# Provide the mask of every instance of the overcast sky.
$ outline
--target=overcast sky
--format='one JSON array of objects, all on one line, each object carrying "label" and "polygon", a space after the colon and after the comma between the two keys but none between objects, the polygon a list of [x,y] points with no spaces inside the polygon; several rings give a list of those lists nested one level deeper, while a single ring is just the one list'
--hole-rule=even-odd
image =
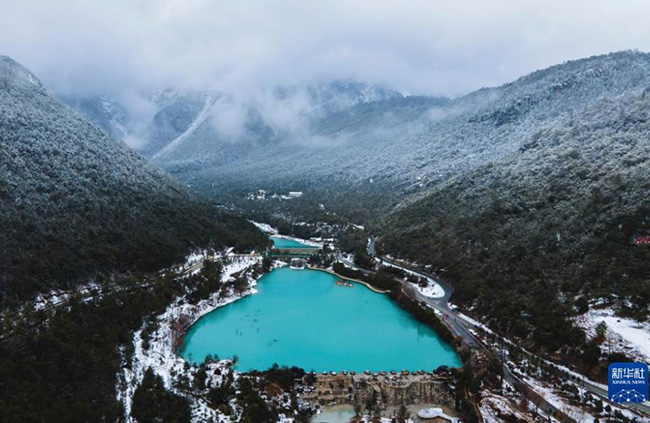
[{"label": "overcast sky", "polygon": [[446,1],[422,0],[328,0],[318,1],[300,0],[232,1],[200,0],[0,0],[0,54],[8,55],[32,69],[54,92],[74,94],[112,92],[147,86],[204,87],[238,90],[251,90],[283,84],[346,78],[387,85],[407,93],[457,96],[481,87],[498,85],[540,68],[572,59],[626,49],[650,50],[650,1],[546,0],[542,1],[450,0]]}]

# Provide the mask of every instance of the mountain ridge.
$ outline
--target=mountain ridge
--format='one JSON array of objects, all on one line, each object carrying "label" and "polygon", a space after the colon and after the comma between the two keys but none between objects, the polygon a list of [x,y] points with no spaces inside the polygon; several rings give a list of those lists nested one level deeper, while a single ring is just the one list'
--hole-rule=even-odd
[{"label": "mountain ridge", "polygon": [[53,287],[68,288],[94,275],[130,270],[153,271],[183,258],[192,246],[203,245],[249,247],[264,245],[264,238],[249,222],[219,210],[188,191],[184,186],[118,141],[111,138],[71,109],[51,97],[37,78],[23,66],[8,58],[0,58],[0,137],[3,147],[0,151],[0,217],[4,231],[0,240],[3,250],[0,295],[2,301],[13,301]]},{"label": "mountain ridge", "polygon": [[251,149],[246,156],[230,161],[219,162],[219,167],[211,166],[209,160],[180,163],[169,162],[164,165],[183,180],[207,192],[216,180],[220,192],[227,190],[229,185],[243,186],[247,189],[266,188],[273,190],[289,184],[291,180],[302,179],[307,187],[318,190],[325,180],[338,184],[336,175],[339,168],[346,168],[346,181],[341,182],[341,189],[370,190],[369,180],[385,183],[402,195],[423,192],[452,176],[517,149],[520,141],[536,130],[551,126],[600,98],[641,91],[647,86],[650,72],[649,54],[627,51],[570,62],[539,71],[500,87],[481,90],[458,99],[439,102],[426,98],[419,102],[412,98],[393,100],[403,105],[399,109],[390,104],[391,100],[358,105],[318,122],[314,138],[322,138],[325,142],[310,144],[294,143],[284,147],[274,145],[269,148]]},{"label": "mountain ridge", "polygon": [[457,285],[456,299],[487,318],[496,330],[513,334],[555,351],[578,340],[570,320],[577,313],[584,312],[588,299],[617,298],[627,301],[629,312],[647,317],[650,250],[632,243],[634,233],[650,228],[650,203],[648,199],[647,158],[650,151],[650,91],[650,86],[639,93],[628,93],[614,99],[603,98],[552,128],[542,129],[523,142],[518,150],[447,181],[425,197],[403,205],[372,225],[382,236],[382,249],[446,270],[446,276]]},{"label": "mountain ridge", "polygon": [[[288,187],[321,193],[350,191],[352,196],[379,196],[376,216],[412,197],[422,196],[446,180],[513,152],[537,130],[551,128],[603,97],[613,97],[630,92],[641,92],[650,82],[650,54],[634,51],[623,51],[570,61],[539,70],[497,87],[484,88],[454,99],[411,96],[388,92],[378,98],[366,98],[327,113],[310,115],[306,122],[288,131],[273,126],[260,115],[250,115],[238,142],[214,133],[218,122],[208,117],[181,146],[157,158],[158,163],[193,188],[221,201],[242,205],[246,192],[261,189],[280,192]],[[335,208],[341,201],[341,195],[325,195],[326,206]],[[353,85],[352,93],[362,92],[364,85]]]}]

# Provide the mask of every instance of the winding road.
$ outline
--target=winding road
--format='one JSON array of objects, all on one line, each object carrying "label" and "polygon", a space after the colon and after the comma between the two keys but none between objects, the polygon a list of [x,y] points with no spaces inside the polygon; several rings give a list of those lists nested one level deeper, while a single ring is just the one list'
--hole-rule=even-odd
[{"label": "winding road", "polygon": [[[370,238],[368,245],[368,253],[380,261],[388,263],[392,265],[430,279],[437,283],[444,290],[444,295],[438,298],[434,298],[422,295],[417,289],[410,289],[418,300],[425,303],[442,314],[442,319],[454,336],[460,338],[464,344],[472,348],[487,349],[468,329],[482,329],[470,319],[464,319],[460,313],[449,308],[449,301],[454,291],[452,286],[432,275],[396,260],[382,256],[369,253],[375,251],[374,238]],[[503,376],[505,380],[523,394],[529,398],[547,414],[560,417],[565,421],[575,420],[567,416],[564,412],[548,401],[531,387],[516,376],[504,361],[503,366]],[[583,377],[580,381],[582,388],[609,403],[607,390],[595,382]],[[347,266],[368,275],[375,272],[360,267],[339,254],[338,260]],[[650,405],[643,403],[639,404],[617,405],[627,407],[650,415]],[[395,278],[404,285],[408,286],[408,282],[400,278]],[[566,372],[569,380],[572,375]]]}]

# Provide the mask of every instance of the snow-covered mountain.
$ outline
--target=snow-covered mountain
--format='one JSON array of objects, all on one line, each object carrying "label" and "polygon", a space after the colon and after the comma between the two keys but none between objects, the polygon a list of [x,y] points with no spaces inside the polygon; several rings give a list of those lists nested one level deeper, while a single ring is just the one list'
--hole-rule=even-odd
[{"label": "snow-covered mountain", "polygon": [[650,231],[650,55],[626,52],[576,61],[538,72],[500,88],[478,92],[463,101],[483,102],[466,125],[483,125],[492,129],[484,144],[501,142],[495,135],[505,128],[515,133],[499,156],[438,184],[419,197],[405,200],[391,212],[374,222],[373,226],[381,235],[380,248],[443,269],[446,277],[455,282],[455,300],[472,306],[474,313],[488,317],[494,327],[555,351],[585,341],[572,325],[570,316],[586,311],[590,299],[623,299],[626,312],[642,321],[648,318],[650,249],[636,239]]},{"label": "snow-covered mountain", "polygon": [[[261,119],[254,136],[242,136],[235,142],[214,144],[210,136],[187,139],[155,159],[193,187],[217,197],[244,198],[243,193],[260,188],[270,190],[298,189],[328,208],[356,208],[372,219],[369,226],[381,236],[379,243],[390,251],[449,270],[447,274],[458,285],[457,300],[467,302],[494,319],[501,328],[553,349],[572,343],[577,335],[568,318],[586,298],[615,293],[640,309],[647,306],[649,249],[633,245],[630,240],[637,230],[650,231],[646,156],[649,152],[648,105],[647,95],[650,84],[650,54],[627,51],[572,61],[541,70],[499,87],[482,89],[454,100],[400,95],[357,103],[309,115],[300,125],[273,126],[270,119]],[[308,110],[296,101],[294,110]]]},{"label": "snow-covered mountain", "polygon": [[0,56],[0,225],[3,229],[1,236],[3,277],[0,282],[0,300],[20,298],[32,293],[58,285],[69,286],[100,271],[111,272],[129,269],[152,270],[183,257],[193,244],[204,243],[252,245],[263,241],[254,227],[244,220],[216,211],[214,207],[197,199],[182,185],[120,142],[113,139],[70,108],[51,97],[42,84],[30,71],[8,57]]},{"label": "snow-covered mountain", "polygon": [[62,101],[68,104],[77,110],[83,111],[83,113],[89,120],[97,125],[113,138],[120,140],[127,138],[129,132],[128,128],[130,123],[128,113],[118,101],[106,95],[86,98],[66,97],[62,97]]},{"label": "snow-covered mountain", "polygon": [[[403,97],[400,93],[388,89],[350,81],[336,81],[330,83],[282,87],[248,96],[234,95],[212,90],[177,91],[168,89],[142,93],[121,101],[110,95],[95,97],[62,97],[63,101],[79,111],[110,134],[125,141],[155,161],[167,165],[197,161],[220,164],[239,156],[253,148],[270,144],[302,139],[309,136],[312,122],[360,104]],[[149,109],[149,113],[134,116],[128,111],[133,108],[127,103],[135,97]]]},{"label": "snow-covered mountain", "polygon": [[374,226],[383,233],[383,247],[395,253],[448,270],[447,276],[456,283],[456,300],[471,303],[480,312],[495,318],[495,325],[556,349],[574,341],[569,334],[567,317],[586,306],[588,298],[624,298],[630,313],[646,319],[648,306],[650,249],[636,242],[635,234],[645,234],[650,228],[650,83],[645,86],[587,102],[552,126],[542,127],[521,140],[517,149],[473,170],[450,179],[421,199],[401,206]]},{"label": "snow-covered mountain", "polygon": [[457,99],[405,96],[393,91],[352,82],[345,82],[277,89],[246,102],[235,96],[210,92],[181,94],[170,91],[154,96],[158,106],[145,131],[130,136],[142,139],[142,152],[195,188],[215,196],[261,188],[273,190],[292,186],[311,191],[333,187],[340,193],[382,193],[384,205],[401,202],[407,196],[425,194],[443,182],[517,150],[537,131],[552,128],[599,100],[643,91],[650,81],[650,58],[648,54],[627,51],[572,61],[541,70],[499,87],[482,89]]},{"label": "snow-covered mountain", "polygon": [[[615,98],[626,93],[636,93],[645,89],[650,81],[650,55],[636,52],[622,52],[569,62],[536,72],[500,87],[483,89],[454,100],[404,96],[363,103],[311,120],[302,137],[287,138],[283,132],[269,130],[269,137],[259,137],[257,143],[242,143],[222,144],[219,151],[210,156],[201,150],[193,157],[189,148],[160,158],[160,162],[183,180],[206,192],[221,195],[234,187],[243,190],[261,188],[272,189],[300,185],[303,190],[317,190],[326,186],[337,187],[336,192],[392,192],[397,202],[406,195],[426,193],[442,182],[517,150],[534,133],[543,129],[550,129],[603,98]],[[264,143],[262,139],[276,141]]]}]

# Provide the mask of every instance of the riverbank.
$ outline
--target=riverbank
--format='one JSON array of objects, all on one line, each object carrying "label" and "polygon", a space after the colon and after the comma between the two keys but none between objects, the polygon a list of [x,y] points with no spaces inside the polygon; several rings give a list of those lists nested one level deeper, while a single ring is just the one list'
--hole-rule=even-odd
[{"label": "riverbank", "polygon": [[328,273],[346,281],[350,281],[362,284],[372,291],[376,293],[383,294],[388,294],[390,291],[385,291],[374,287],[369,283],[359,279],[356,279],[343,276],[333,271],[334,270],[320,268],[311,266],[307,266],[308,269],[320,271]]}]

